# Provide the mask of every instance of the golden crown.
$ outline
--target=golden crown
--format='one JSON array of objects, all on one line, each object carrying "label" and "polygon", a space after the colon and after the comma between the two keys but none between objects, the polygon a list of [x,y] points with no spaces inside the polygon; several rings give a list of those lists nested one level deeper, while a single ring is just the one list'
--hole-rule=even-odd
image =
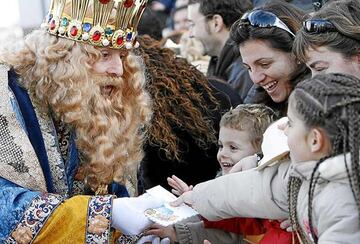
[{"label": "golden crown", "polygon": [[125,47],[129,49],[140,46],[136,40],[138,24],[146,6],[148,0],[91,0],[92,4],[90,4],[90,0],[52,0],[50,6],[49,12],[42,25],[50,34],[82,42],[101,47],[109,47],[115,49],[119,49]]}]

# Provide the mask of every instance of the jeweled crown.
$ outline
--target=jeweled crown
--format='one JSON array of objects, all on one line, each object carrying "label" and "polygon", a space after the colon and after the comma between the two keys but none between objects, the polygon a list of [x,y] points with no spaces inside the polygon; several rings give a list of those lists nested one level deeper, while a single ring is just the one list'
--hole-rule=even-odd
[{"label": "jeweled crown", "polygon": [[148,0],[52,0],[50,6],[49,12],[42,25],[50,34],[82,42],[101,47],[107,47],[115,49],[120,49],[124,47],[128,49],[140,46],[136,40],[137,32],[137,27]]}]

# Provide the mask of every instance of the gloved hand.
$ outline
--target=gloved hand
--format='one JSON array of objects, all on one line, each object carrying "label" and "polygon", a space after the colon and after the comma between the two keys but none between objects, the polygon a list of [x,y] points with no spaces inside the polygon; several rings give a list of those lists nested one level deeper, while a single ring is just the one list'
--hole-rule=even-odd
[{"label": "gloved hand", "polygon": [[113,200],[112,219],[112,227],[119,230],[126,235],[136,235],[142,232],[142,231],[153,223],[144,215],[144,211],[150,208],[155,208],[160,207],[163,203],[159,200],[147,193],[146,193],[138,197],[124,198],[118,198]]},{"label": "gloved hand", "polygon": [[168,238],[159,239],[161,238],[155,235],[145,235],[147,236],[143,236],[140,240],[138,240],[137,244],[151,243],[152,244],[170,244],[170,239]]}]

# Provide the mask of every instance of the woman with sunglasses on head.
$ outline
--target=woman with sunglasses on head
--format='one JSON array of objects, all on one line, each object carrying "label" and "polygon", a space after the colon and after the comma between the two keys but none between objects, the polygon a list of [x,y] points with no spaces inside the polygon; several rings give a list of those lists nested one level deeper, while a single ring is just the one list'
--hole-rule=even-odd
[{"label": "woman with sunglasses on head", "polygon": [[230,37],[239,48],[245,67],[247,67],[251,78],[254,84],[253,91],[264,89],[271,98],[274,103],[268,105],[274,109],[280,111],[280,114],[285,114],[287,100],[291,92],[296,84],[307,76],[309,72],[304,64],[300,63],[292,53],[292,48],[295,34],[301,27],[301,21],[304,13],[290,4],[282,1],[272,1],[263,6],[245,14],[241,19],[234,23],[231,29]]},{"label": "woman with sunglasses on head", "polygon": [[312,14],[310,18],[303,23],[303,28],[298,32],[295,40],[293,49],[295,54],[301,61],[305,62],[310,69],[313,75],[320,73],[333,73],[340,72],[360,77],[360,0],[345,0],[343,1],[335,1],[327,4],[320,10]]}]

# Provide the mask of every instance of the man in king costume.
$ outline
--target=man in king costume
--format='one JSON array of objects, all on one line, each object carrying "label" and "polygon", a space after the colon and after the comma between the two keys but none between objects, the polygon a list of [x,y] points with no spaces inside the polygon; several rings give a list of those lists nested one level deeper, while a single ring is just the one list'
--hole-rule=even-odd
[{"label": "man in king costume", "polygon": [[155,207],[158,203],[149,196],[141,196],[137,198],[119,198],[128,195],[125,184],[133,173],[142,157],[142,142],[146,124],[151,116],[149,95],[144,90],[145,80],[144,71],[140,59],[132,53],[132,49],[138,46],[136,39],[138,23],[146,4],[146,0],[52,0],[49,13],[40,30],[36,30],[27,36],[21,48],[0,54],[0,243],[113,243],[115,229],[127,234],[137,234],[150,224],[139,209],[144,208]]}]

